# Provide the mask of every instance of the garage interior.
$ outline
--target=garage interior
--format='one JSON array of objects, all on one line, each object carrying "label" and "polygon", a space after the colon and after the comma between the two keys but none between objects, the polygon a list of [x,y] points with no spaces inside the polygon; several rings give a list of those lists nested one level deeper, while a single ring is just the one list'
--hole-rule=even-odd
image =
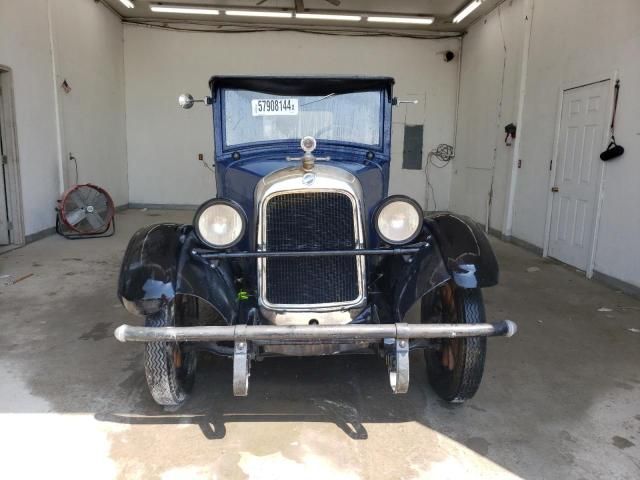
[{"label": "garage interior", "polygon": [[[640,205],[640,107],[640,4],[635,0],[483,0],[373,1],[285,0],[249,1],[0,0],[0,127],[3,167],[0,201],[0,415],[5,430],[0,440],[3,476],[89,478],[431,478],[639,478],[640,467],[640,217],[634,205]],[[117,325],[135,322],[116,298],[116,282],[126,244],[137,229],[158,222],[191,223],[196,206],[215,196],[213,135],[210,109],[199,105],[186,112],[176,105],[179,93],[207,96],[211,75],[367,75],[395,77],[395,96],[418,103],[402,103],[393,108],[390,194],[410,195],[427,211],[447,210],[471,217],[487,231],[500,263],[500,285],[485,291],[488,318],[516,320],[520,331],[513,338],[490,340],[483,383],[474,399],[455,407],[438,400],[427,383],[422,355],[412,357],[411,388],[405,396],[391,393],[381,358],[365,356],[269,359],[254,366],[249,397],[232,397],[230,363],[225,358],[203,356],[193,397],[177,412],[157,407],[146,389],[140,344],[120,344],[112,335]],[[111,194],[117,210],[114,236],[73,241],[56,234],[56,202],[65,190],[77,183],[95,183]],[[603,162],[599,155],[610,144],[613,117],[616,143],[625,147],[623,156]],[[453,148],[453,158],[436,154],[442,144]]]}]

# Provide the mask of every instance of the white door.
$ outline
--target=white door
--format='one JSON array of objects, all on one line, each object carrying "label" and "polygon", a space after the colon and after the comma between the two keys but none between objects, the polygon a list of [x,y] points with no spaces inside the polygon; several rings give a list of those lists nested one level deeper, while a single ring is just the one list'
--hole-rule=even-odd
[{"label": "white door", "polygon": [[601,164],[599,157],[603,147],[604,134],[607,127],[607,101],[609,90],[609,80],[564,91],[563,97],[555,183],[553,188],[552,213],[549,247],[549,255],[563,262],[574,266],[582,270],[587,270],[594,238],[595,215],[598,195]]},{"label": "white door", "polygon": [[0,246],[10,244],[7,204],[7,187],[6,180],[8,175],[7,168],[7,153],[5,147],[5,138],[3,130],[3,124],[4,100],[2,94],[2,88],[0,85]]}]

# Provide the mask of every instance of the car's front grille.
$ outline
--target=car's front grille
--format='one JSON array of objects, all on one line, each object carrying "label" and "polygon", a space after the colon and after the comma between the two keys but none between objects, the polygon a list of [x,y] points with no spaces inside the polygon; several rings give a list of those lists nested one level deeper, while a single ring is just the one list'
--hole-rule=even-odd
[{"label": "car's front grille", "polygon": [[[307,192],[301,193],[281,194],[272,198],[266,206],[266,247],[268,251],[332,250],[355,248],[354,209],[350,198],[344,194],[331,192]],[[356,300],[359,295],[358,270],[356,256],[326,256],[324,257],[290,257],[266,259],[266,285],[265,297],[268,302],[275,305],[340,303]]]}]

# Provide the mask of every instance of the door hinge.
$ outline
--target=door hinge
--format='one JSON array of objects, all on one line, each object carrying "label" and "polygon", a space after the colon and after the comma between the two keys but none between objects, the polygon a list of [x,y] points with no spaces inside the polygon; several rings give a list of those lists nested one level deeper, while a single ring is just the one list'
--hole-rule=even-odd
[{"label": "door hinge", "polygon": [[11,221],[10,220],[7,224],[8,231],[9,230],[13,230],[14,228],[13,222]]},{"label": "door hinge", "polygon": [[559,192],[559,188],[557,186],[553,186],[551,189],[551,190],[553,193],[557,193]]},{"label": "door hinge", "polygon": [[552,170],[553,160],[552,158],[550,161],[549,171],[550,169],[550,171]]},{"label": "door hinge", "polygon": [[8,156],[6,155],[2,155],[2,164],[8,164]]}]

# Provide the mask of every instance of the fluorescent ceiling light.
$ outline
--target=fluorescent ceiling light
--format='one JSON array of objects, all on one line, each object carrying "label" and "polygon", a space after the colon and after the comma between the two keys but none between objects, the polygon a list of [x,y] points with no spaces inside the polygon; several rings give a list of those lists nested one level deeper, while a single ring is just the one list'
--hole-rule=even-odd
[{"label": "fluorescent ceiling light", "polygon": [[389,23],[418,24],[426,25],[431,24],[435,21],[433,17],[399,17],[377,16],[370,16],[366,19],[370,22]]},{"label": "fluorescent ceiling light", "polygon": [[245,10],[226,10],[224,14],[231,16],[238,16],[261,17],[284,18],[292,18],[292,12],[263,11]]},{"label": "fluorescent ceiling light", "polygon": [[362,17],[355,15],[342,15],[330,14],[308,13],[296,13],[295,16],[296,18],[305,19],[311,19],[324,20],[347,21],[360,21]]},{"label": "fluorescent ceiling light", "polygon": [[134,8],[134,5],[131,0],[120,0],[120,1],[125,7],[130,8]]},{"label": "fluorescent ceiling light", "polygon": [[193,14],[210,15],[218,15],[220,10],[208,8],[194,7],[183,6],[169,5],[155,5],[151,4],[150,7],[151,11],[161,13]]},{"label": "fluorescent ceiling light", "polygon": [[482,4],[481,0],[475,0],[470,3],[454,17],[453,22],[454,23],[459,23],[478,7]]}]

